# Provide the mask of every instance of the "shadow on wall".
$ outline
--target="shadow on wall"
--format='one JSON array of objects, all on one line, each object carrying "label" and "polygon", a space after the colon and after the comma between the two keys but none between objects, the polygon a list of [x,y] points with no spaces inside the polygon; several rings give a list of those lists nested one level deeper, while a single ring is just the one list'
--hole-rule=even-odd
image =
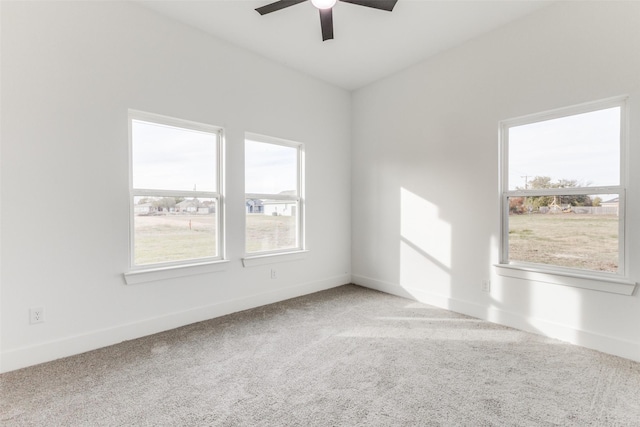
[{"label": "shadow on wall", "polygon": [[[593,292],[572,287],[501,276],[493,274],[490,303],[486,308],[486,313],[484,318],[490,321],[510,326],[577,344],[590,346],[580,338],[580,332],[584,327],[584,321],[585,309],[583,299],[583,292]],[[493,235],[491,243],[492,247],[498,247],[497,238]]]},{"label": "shadow on wall", "polygon": [[[481,235],[485,239],[488,233],[484,230],[477,230],[487,221],[475,220],[475,214],[462,208],[445,217],[441,207],[404,187],[400,187],[398,283],[402,293],[411,298],[498,323],[515,327],[536,333],[553,336],[574,343],[578,338],[576,329],[566,328],[565,335],[558,336],[558,325],[537,319],[554,319],[554,313],[562,307],[559,301],[550,301],[551,295],[556,295],[566,303],[562,317],[567,325],[581,325],[581,294],[576,288],[555,289],[554,285],[505,278],[495,274],[493,265],[499,261],[499,237],[494,233],[489,234],[489,245],[485,251],[477,251],[477,240]],[[492,285],[489,293],[481,290],[482,281],[489,279]]]},{"label": "shadow on wall", "polygon": [[[499,263],[499,213],[495,188],[485,185],[470,185],[469,181],[460,177],[460,172],[434,162],[426,166],[395,162],[389,157],[378,169],[378,181],[371,187],[381,199],[367,202],[372,212],[362,220],[369,221],[363,247],[370,270],[372,286],[426,303],[468,315],[592,348],[589,343],[597,338],[594,316],[612,316],[606,302],[615,303],[610,295],[603,295],[601,306],[588,305],[585,293],[591,291],[552,284],[498,276],[494,264]],[[482,282],[491,280],[490,292],[482,291]],[[361,276],[364,282],[370,278]]]}]

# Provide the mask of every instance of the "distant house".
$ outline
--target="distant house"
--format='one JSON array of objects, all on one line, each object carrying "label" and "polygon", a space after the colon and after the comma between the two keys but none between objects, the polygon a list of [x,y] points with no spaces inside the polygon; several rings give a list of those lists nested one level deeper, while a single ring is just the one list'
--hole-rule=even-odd
[{"label": "distant house", "polygon": [[246,208],[246,213],[251,213],[260,214],[264,213],[264,205],[262,200],[258,199],[248,199],[245,204]]},{"label": "distant house", "polygon": [[[251,213],[278,216],[292,216],[296,214],[297,202],[286,200],[274,200],[252,199],[248,199],[246,202],[246,212]],[[295,196],[297,192],[294,190],[287,190],[279,193],[279,195]]]},{"label": "distant house", "polygon": [[216,205],[215,201],[209,200],[202,202],[200,208],[199,206],[198,213],[208,214],[217,212],[216,211]]},{"label": "distant house", "polygon": [[134,214],[137,215],[145,215],[156,212],[156,208],[150,203],[141,203],[143,204],[138,204],[134,206]]},{"label": "distant house", "polygon": [[263,207],[263,212],[265,215],[284,216],[292,216],[296,214],[297,203],[288,201],[283,201],[265,201]]},{"label": "distant house", "polygon": [[191,199],[187,199],[180,202],[176,204],[175,208],[176,212],[191,213],[197,213],[200,207],[202,206],[199,200],[195,198]]}]

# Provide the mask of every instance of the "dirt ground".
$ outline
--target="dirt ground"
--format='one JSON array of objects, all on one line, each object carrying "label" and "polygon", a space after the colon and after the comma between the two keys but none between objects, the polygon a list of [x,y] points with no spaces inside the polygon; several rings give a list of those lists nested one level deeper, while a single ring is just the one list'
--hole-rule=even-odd
[{"label": "dirt ground", "polygon": [[618,228],[619,224],[618,217],[614,215],[597,215],[566,213],[557,214],[526,214],[509,216],[509,261],[522,261],[599,271],[616,272],[618,268],[619,250]]}]

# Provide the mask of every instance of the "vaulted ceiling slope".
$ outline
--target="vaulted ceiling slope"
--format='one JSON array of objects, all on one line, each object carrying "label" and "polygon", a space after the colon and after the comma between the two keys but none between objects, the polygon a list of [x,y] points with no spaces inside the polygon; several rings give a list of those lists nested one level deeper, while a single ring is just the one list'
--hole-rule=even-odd
[{"label": "vaulted ceiling slope", "polygon": [[438,53],[511,22],[551,3],[543,0],[528,1],[508,0],[493,1],[477,0],[466,1],[450,0],[399,0],[392,13],[338,1],[333,10],[334,40],[322,41],[318,11],[309,1],[262,16],[254,10],[275,0],[138,0],[139,3],[166,16],[200,29],[216,37],[345,89],[354,90],[408,67]]}]

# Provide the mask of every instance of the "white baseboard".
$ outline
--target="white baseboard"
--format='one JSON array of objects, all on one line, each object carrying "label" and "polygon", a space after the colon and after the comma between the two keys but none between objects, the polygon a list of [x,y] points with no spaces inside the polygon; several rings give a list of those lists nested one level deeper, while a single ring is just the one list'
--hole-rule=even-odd
[{"label": "white baseboard", "polygon": [[253,308],[297,297],[350,283],[351,275],[342,275],[322,280],[270,291],[178,312],[171,313],[161,316],[69,337],[51,341],[31,346],[7,350],[0,355],[0,373],[6,372],[74,355],[172,329],[194,323]]},{"label": "white baseboard", "polygon": [[533,318],[494,307],[489,307],[473,302],[465,301],[444,296],[417,289],[406,289],[397,284],[383,281],[360,275],[352,275],[352,283],[383,292],[412,299],[420,302],[510,327],[556,339],[570,343],[628,359],[640,362],[640,343],[634,342],[581,329],[537,318]]}]

